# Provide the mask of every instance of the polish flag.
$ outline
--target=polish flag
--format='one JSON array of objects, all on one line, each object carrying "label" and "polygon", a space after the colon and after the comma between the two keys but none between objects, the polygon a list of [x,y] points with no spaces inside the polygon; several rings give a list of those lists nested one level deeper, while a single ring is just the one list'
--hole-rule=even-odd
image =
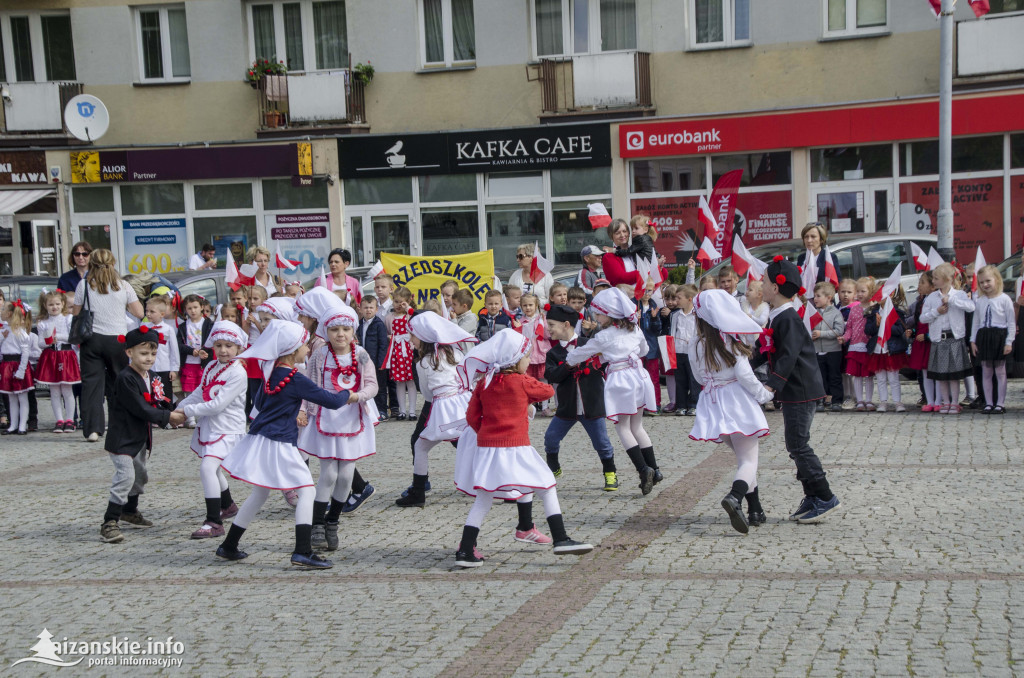
[{"label": "polish flag", "polygon": [[801,285],[809,295],[817,282],[817,267],[816,256],[809,249],[805,251],[804,262],[801,273]]},{"label": "polish flag", "polygon": [[972,274],[971,289],[972,294],[977,292],[978,288],[978,284],[977,280],[979,271],[988,264],[987,263],[980,247],[980,245],[977,249],[973,275]]},{"label": "polish flag", "polygon": [[279,243],[276,248],[275,257],[275,264],[278,269],[291,271],[296,270],[302,261],[290,260],[282,255]]},{"label": "polish flag", "polygon": [[711,268],[712,262],[721,258],[721,255],[715,248],[710,237],[705,235],[700,248],[695,257],[705,271]]},{"label": "polish flag", "polygon": [[544,258],[539,247],[539,242],[535,242],[534,254],[531,265],[530,278],[535,284],[539,284],[543,279],[547,275],[553,270],[554,264],[550,261]]},{"label": "polish flag", "polygon": [[759,281],[763,279],[768,265],[756,258],[753,258],[748,274],[748,280],[752,280]]},{"label": "polish flag", "polygon": [[941,0],[928,0],[932,10],[935,16],[939,17],[941,13]]},{"label": "polish flag", "polygon": [[367,280],[373,280],[377,277],[385,272],[382,262],[378,259],[368,272],[365,278]]},{"label": "polish flag", "polygon": [[990,0],[968,0],[968,3],[978,19],[980,18],[990,11]]},{"label": "polish flag", "polygon": [[829,249],[827,245],[824,248],[824,256],[825,280],[830,282],[838,288],[839,282],[839,278],[830,249]]},{"label": "polish flag", "polygon": [[901,283],[902,273],[902,262],[895,267],[891,275],[887,278],[883,285],[875,292],[870,301],[875,302],[880,302],[884,299],[889,297],[894,293]]},{"label": "polish flag", "polygon": [[927,271],[931,268],[928,255],[917,245],[913,242],[910,242],[915,268],[918,271]]},{"label": "polish flag", "polygon": [[744,277],[752,267],[752,257],[742,242],[738,234],[734,238],[731,256],[731,263],[738,277]]},{"label": "polish flag", "polygon": [[255,280],[255,273],[257,268],[254,264],[243,265],[240,270],[235,263],[230,248],[226,250],[226,262],[225,283],[233,290],[237,291],[240,287],[254,284]]},{"label": "polish flag", "polygon": [[605,206],[601,203],[591,203],[587,205],[589,212],[589,220],[593,230],[607,227],[611,222],[611,218]]},{"label": "polish flag", "polygon": [[354,289],[348,285],[354,278],[347,278],[346,287],[351,301],[353,301],[357,305],[361,304],[362,298],[361,288],[357,281]]},{"label": "polish flag", "polygon": [[929,270],[934,270],[945,262],[933,246],[930,247],[927,259]]},{"label": "polish flag", "polygon": [[798,314],[802,320],[805,328],[810,335],[823,319],[819,311],[813,305],[809,300],[805,305],[798,310]]},{"label": "polish flag", "polygon": [[[704,234],[708,239],[709,237],[713,248],[714,243],[718,237],[718,224],[705,197],[702,195],[699,200],[698,215],[699,222],[704,225]],[[717,258],[721,258],[720,254]]]},{"label": "polish flag", "polygon": [[893,328],[898,318],[891,298],[886,298],[880,314],[880,318],[878,339],[874,349],[874,353],[879,354],[885,352],[888,341],[891,339]]},{"label": "polish flag", "polygon": [[662,369],[665,371],[677,369],[675,341],[673,336],[669,335],[667,336],[658,336],[658,343]]}]

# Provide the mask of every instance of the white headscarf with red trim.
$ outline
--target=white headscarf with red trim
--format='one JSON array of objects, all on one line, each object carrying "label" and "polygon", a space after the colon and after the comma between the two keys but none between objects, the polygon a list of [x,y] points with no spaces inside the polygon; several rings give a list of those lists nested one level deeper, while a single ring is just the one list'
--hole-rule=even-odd
[{"label": "white headscarf with red trim", "polygon": [[761,326],[744,313],[737,299],[723,289],[708,289],[698,293],[694,299],[694,307],[697,317],[708,323],[725,335],[736,335],[745,334],[760,335],[763,330]]},{"label": "white headscarf with red trim", "polygon": [[599,313],[615,319],[625,319],[635,324],[638,318],[636,304],[620,290],[614,286],[598,293],[592,300],[591,308]]},{"label": "white headscarf with red trim", "polygon": [[326,329],[337,326],[343,326],[355,328],[358,326],[358,316],[354,310],[346,304],[340,303],[338,307],[332,309],[324,316],[319,319],[319,327]]},{"label": "white headscarf with red trim", "polygon": [[264,380],[268,380],[278,357],[290,355],[299,349],[308,339],[308,333],[300,324],[283,320],[273,319],[267,326],[252,345],[238,357],[245,358],[250,358],[262,361],[262,369]]},{"label": "white headscarf with red trim", "polygon": [[[334,293],[321,286],[317,286],[299,296],[295,301],[295,309],[298,315],[302,315],[319,321],[336,313],[342,307],[347,306]],[[321,323],[316,330],[316,335],[326,340],[325,328]]]},{"label": "white headscarf with red trim", "polygon": [[236,344],[244,349],[247,346],[248,338],[246,334],[239,325],[231,321],[220,320],[214,323],[204,346],[207,348],[213,347],[214,342],[218,340],[224,340]]},{"label": "white headscarf with red trim", "polygon": [[474,335],[470,334],[454,323],[431,311],[415,313],[409,320],[411,334],[421,341],[439,346],[467,342],[477,343],[478,339]]},{"label": "white headscarf with red trim", "polygon": [[286,296],[270,298],[257,307],[256,311],[269,313],[273,315],[278,319],[293,322],[298,321],[295,303],[295,299]]},{"label": "white headscarf with red trim", "polygon": [[464,388],[471,389],[480,375],[485,375],[485,387],[489,385],[495,373],[519,362],[530,350],[530,339],[511,328],[505,328],[498,332],[490,339],[472,348],[456,368],[458,376]]}]

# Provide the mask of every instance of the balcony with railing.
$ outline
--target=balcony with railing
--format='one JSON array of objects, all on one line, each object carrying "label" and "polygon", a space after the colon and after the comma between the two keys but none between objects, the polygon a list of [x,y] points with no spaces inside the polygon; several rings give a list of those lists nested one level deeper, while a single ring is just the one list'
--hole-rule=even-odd
[{"label": "balcony with railing", "polygon": [[628,52],[611,52],[543,59],[534,67],[536,75],[531,74],[528,66],[528,79],[540,81],[542,92],[542,121],[554,119],[561,121],[567,118],[593,119],[605,116],[624,117],[635,116],[640,117],[654,114],[650,72],[650,53],[629,50]]},{"label": "balcony with railing", "polygon": [[956,22],[956,72],[958,84],[968,84],[973,80],[1024,80],[1024,12],[1008,15],[986,15],[983,19]]},{"label": "balcony with railing", "polygon": [[46,143],[48,139],[53,143],[69,143],[69,135],[64,123],[63,112],[69,100],[84,91],[80,82],[20,82],[0,83],[0,93],[2,97],[2,119],[0,123],[0,145],[8,146],[24,144],[30,140],[33,144]]},{"label": "balcony with railing", "polygon": [[296,134],[313,135],[368,132],[369,126],[366,121],[365,86],[359,74],[350,69],[264,76],[257,82],[259,127],[256,135],[260,137],[287,136]]}]

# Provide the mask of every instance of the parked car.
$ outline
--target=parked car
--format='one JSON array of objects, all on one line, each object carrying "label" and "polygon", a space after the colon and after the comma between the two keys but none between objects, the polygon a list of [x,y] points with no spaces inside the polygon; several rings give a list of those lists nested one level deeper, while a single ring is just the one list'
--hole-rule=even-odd
[{"label": "parked car", "polygon": [[1000,273],[1004,282],[1004,291],[1016,302],[1018,297],[1017,292],[1017,284],[1022,276],[1022,257],[1024,257],[1024,250],[1019,250],[1009,257],[996,265],[996,267]]},{"label": "parked car", "polygon": [[[880,234],[830,234],[828,246],[839,262],[839,271],[841,278],[872,276],[879,280],[887,279],[897,264],[903,263],[902,284],[909,304],[916,300],[919,275],[913,262],[910,245],[911,241],[926,252],[937,244],[937,237],[933,235]],[[781,255],[795,262],[807,250],[801,239],[790,239],[748,248],[751,254],[767,264],[776,256]],[[705,275],[717,276],[720,268],[730,262],[726,259],[710,269]],[[741,281],[740,289],[745,289],[745,281]]]},{"label": "parked car", "polygon": [[19,299],[32,310],[33,318],[38,318],[39,312],[37,306],[38,299],[44,288],[52,291],[57,289],[58,278],[47,276],[0,276],[0,288],[6,301],[12,301]]},{"label": "parked car", "polygon": [[167,280],[177,287],[182,298],[192,294],[196,294],[206,298],[215,309],[218,304],[226,303],[229,299],[230,290],[224,281],[225,274],[224,270],[215,270],[170,272],[162,275]]}]

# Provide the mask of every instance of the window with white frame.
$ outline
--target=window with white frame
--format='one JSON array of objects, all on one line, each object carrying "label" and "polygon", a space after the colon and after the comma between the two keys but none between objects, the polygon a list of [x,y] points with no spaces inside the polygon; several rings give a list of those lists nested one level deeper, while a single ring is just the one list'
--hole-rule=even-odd
[{"label": "window with white frame", "polygon": [[691,46],[696,48],[711,47],[725,47],[750,43],[750,0],[689,0],[690,19],[689,23],[690,41]]},{"label": "window with white frame", "polygon": [[300,0],[291,2],[279,1],[264,3],[251,3],[248,7],[248,20],[250,60],[263,59],[284,62],[289,71],[303,71],[341,69],[349,67],[346,8],[345,0]]},{"label": "window with white frame", "polygon": [[0,12],[0,49],[3,53],[0,59],[0,77],[10,82],[55,81],[72,81],[76,79],[76,74],[70,14],[65,12]]},{"label": "window with white frame", "polygon": [[635,50],[637,46],[636,0],[531,0],[533,23],[533,49],[535,57],[566,56],[613,51]]},{"label": "window with white frame", "polygon": [[990,0],[990,9],[989,14],[997,14],[1019,12],[1024,12],[1024,0]]},{"label": "window with white frame", "polygon": [[420,25],[421,63],[427,68],[469,64],[475,62],[475,36],[473,0],[420,0]]},{"label": "window with white frame", "polygon": [[888,26],[888,0],[823,0],[824,4],[825,37],[838,37],[880,33],[886,31]]},{"label": "window with white frame", "polygon": [[185,9],[184,5],[164,7],[140,7],[135,9],[140,76],[142,81],[187,81],[190,77],[190,61]]}]

